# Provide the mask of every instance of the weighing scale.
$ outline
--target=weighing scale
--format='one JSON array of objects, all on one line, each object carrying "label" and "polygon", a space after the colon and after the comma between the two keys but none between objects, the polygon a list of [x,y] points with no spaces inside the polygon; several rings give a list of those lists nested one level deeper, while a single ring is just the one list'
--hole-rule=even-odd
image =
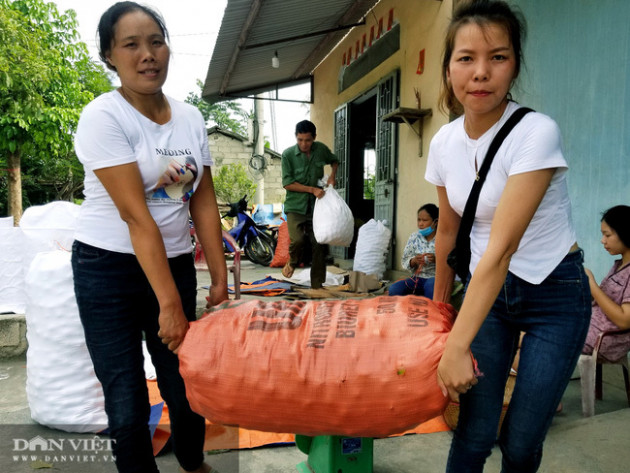
[{"label": "weighing scale", "polygon": [[308,455],[308,460],[297,465],[298,473],[373,473],[373,438],[336,436],[317,436],[313,437],[301,435],[295,435],[295,442],[300,451]]}]

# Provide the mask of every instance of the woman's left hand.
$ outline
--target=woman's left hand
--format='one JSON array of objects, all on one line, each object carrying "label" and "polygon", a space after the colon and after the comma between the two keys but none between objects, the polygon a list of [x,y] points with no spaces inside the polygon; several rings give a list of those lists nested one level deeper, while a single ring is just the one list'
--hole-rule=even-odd
[{"label": "woman's left hand", "polygon": [[210,285],[209,294],[207,300],[206,309],[209,309],[214,306],[220,304],[220,303],[229,299],[228,294],[227,285]]},{"label": "woman's left hand", "polygon": [[445,396],[449,396],[452,401],[459,402],[459,395],[465,393],[478,383],[474,370],[473,361],[470,350],[461,350],[451,349],[447,346],[439,363],[437,373],[437,379],[438,385]]},{"label": "woman's left hand", "polygon": [[180,347],[189,328],[189,323],[180,307],[180,310],[160,310],[160,314],[158,319],[160,328],[158,334],[163,344],[167,345],[170,351],[171,349],[176,355]]}]

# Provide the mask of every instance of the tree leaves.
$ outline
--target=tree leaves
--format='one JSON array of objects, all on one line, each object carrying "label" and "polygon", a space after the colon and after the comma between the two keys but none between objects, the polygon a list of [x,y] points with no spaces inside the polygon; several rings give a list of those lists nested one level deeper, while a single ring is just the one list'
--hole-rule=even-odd
[{"label": "tree leaves", "polygon": [[[206,122],[210,121],[220,128],[231,131],[242,136],[247,136],[247,121],[249,117],[248,113],[242,109],[238,102],[234,101],[226,101],[210,104],[202,99],[200,95],[191,91],[185,101],[199,109]],[[197,79],[197,84],[201,93],[203,87],[203,83]]]},{"label": "tree leaves", "polygon": [[237,163],[235,164],[228,164],[220,167],[218,171],[213,177],[215,191],[218,201],[225,204],[236,202],[245,195],[251,197],[256,191],[257,185],[249,176],[244,165]]},{"label": "tree leaves", "polygon": [[[73,136],[82,108],[96,96],[113,88],[109,78],[102,66],[93,62],[89,56],[86,45],[80,42],[75,11],[70,10],[60,13],[54,3],[46,3],[42,0],[0,0],[0,160],[6,161],[8,153],[17,154],[26,160],[40,159],[49,163],[48,169],[57,169],[61,174],[57,178],[63,183],[69,175],[74,179],[83,177],[70,171],[69,161],[75,159],[73,151]],[[6,181],[0,178],[0,205],[6,200]],[[58,162],[63,166],[52,165]]]}]

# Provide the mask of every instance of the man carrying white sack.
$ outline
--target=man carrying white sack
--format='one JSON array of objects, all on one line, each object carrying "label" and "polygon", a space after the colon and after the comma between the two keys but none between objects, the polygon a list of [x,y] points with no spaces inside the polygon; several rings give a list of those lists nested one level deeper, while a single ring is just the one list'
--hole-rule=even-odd
[{"label": "man carrying white sack", "polygon": [[327,245],[318,244],[313,234],[312,219],[315,199],[323,197],[325,191],[318,186],[318,181],[324,176],[324,166],[328,164],[333,168],[327,184],[335,187],[335,177],[339,162],[337,158],[325,144],[315,141],[316,135],[316,127],[312,122],[305,120],[297,123],[295,132],[297,144],[285,150],[282,155],[282,183],[287,192],[284,206],[287,222],[290,241],[289,252],[289,260],[282,270],[283,276],[290,278],[302,259],[304,246],[307,236],[310,241],[312,249],[311,280],[311,287],[315,289],[322,287],[326,277],[326,267],[325,260],[328,249]]}]

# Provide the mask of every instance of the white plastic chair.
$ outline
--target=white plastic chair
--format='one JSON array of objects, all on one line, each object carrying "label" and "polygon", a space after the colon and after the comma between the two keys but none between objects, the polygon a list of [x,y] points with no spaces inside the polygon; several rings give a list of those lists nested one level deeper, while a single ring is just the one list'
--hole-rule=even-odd
[{"label": "white plastic chair", "polygon": [[607,337],[630,333],[630,329],[620,331],[608,331],[600,333],[595,344],[592,355],[581,355],[578,362],[581,379],[582,405],[583,417],[589,417],[594,415],[595,399],[602,400],[602,364],[616,364],[622,366],[628,403],[630,407],[630,391],[629,366],[627,354],[618,361],[611,362],[599,356],[599,350],[603,339]]}]

